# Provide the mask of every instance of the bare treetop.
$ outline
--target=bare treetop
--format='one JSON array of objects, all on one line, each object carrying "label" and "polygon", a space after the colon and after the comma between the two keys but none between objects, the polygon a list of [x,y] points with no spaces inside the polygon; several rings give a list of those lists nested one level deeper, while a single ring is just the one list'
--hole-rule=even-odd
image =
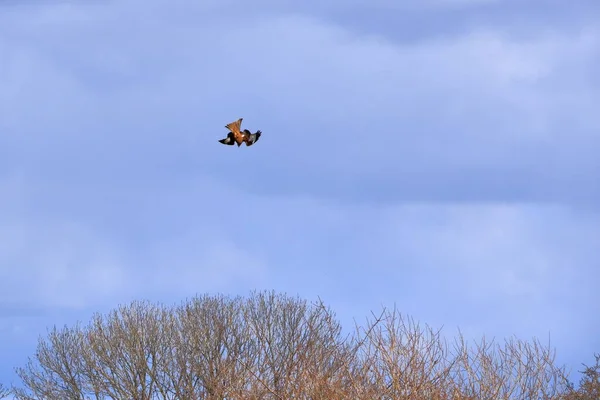
[{"label": "bare treetop", "polygon": [[16,369],[23,385],[12,388],[17,399],[208,399],[320,399],[324,400],[349,399],[381,400],[394,399],[562,399],[569,392],[564,369],[556,366],[552,349],[536,341],[526,342],[512,338],[500,343],[485,340],[469,345],[460,335],[450,343],[437,331],[401,315],[396,309],[387,310],[367,321],[366,326],[357,326],[353,335],[342,336],[342,328],[331,310],[321,302],[311,304],[304,300],[270,292],[252,293],[249,297],[199,296],[172,308],[140,301],[123,306],[106,315],[95,315],[88,325],[52,329],[46,338],[40,339],[36,353],[23,368]]}]

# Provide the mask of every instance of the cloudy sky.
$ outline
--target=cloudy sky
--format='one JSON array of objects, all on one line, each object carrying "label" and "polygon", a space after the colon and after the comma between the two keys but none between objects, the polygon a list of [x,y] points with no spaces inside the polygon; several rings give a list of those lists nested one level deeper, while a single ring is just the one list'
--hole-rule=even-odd
[{"label": "cloudy sky", "polygon": [[[353,0],[347,1],[121,0],[85,2],[0,0],[0,381],[11,383],[14,368],[33,355],[37,338],[53,325],[69,324],[136,298],[174,303],[199,293],[247,294],[254,289],[271,289],[329,303],[347,326],[383,306],[394,306],[422,322],[473,335],[551,338],[560,360],[575,371],[599,352],[600,146],[600,27],[600,3],[595,0]],[[260,141],[252,148],[223,146],[216,141],[226,135],[225,125],[242,116],[246,129],[264,131]]]}]

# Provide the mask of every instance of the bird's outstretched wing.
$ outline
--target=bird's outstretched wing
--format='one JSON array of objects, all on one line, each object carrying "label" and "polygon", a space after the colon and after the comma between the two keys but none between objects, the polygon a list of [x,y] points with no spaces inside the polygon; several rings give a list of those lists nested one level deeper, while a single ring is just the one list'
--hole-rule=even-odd
[{"label": "bird's outstretched wing", "polygon": [[219,140],[220,143],[227,145],[233,145],[236,143],[234,135],[232,132],[229,132],[226,138]]},{"label": "bird's outstretched wing", "polygon": [[248,129],[241,130],[241,125],[243,118],[241,118],[236,121],[230,123],[225,126],[230,132],[228,134],[226,138],[219,140],[220,143],[227,145],[233,145],[234,143],[238,145],[238,148],[242,143],[246,143],[246,146],[251,146],[257,141],[258,141],[262,133],[259,129],[256,133],[251,133]]},{"label": "bird's outstretched wing", "polygon": [[246,146],[250,146],[254,144],[257,140],[258,141],[262,133],[260,130],[253,134],[246,130],[245,131],[246,135],[245,136],[245,140]]}]

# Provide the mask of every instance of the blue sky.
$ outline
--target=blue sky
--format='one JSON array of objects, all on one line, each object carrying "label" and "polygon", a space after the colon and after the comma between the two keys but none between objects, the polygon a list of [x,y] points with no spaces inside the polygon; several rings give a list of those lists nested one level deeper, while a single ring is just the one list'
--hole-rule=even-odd
[{"label": "blue sky", "polygon": [[[253,289],[271,289],[311,299],[320,296],[347,326],[383,306],[397,305],[399,310],[454,336],[458,327],[468,336],[550,337],[560,360],[576,371],[600,350],[599,283],[600,213],[600,74],[596,71],[600,61],[600,4],[596,1],[498,0],[308,1],[175,0],[99,0],[94,2],[12,1],[0,3],[0,379],[8,384],[49,326],[69,324],[136,298],[175,303],[198,293],[248,294]],[[226,135],[225,125],[242,116],[244,128],[264,131],[260,141],[252,148],[223,146],[216,141]]]}]

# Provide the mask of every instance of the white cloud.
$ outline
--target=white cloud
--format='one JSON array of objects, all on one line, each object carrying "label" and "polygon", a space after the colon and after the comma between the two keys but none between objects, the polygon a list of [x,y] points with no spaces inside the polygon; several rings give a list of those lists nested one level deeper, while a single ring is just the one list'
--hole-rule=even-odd
[{"label": "white cloud", "polygon": [[[229,234],[218,227],[206,212],[200,212],[202,224],[196,227],[185,226],[180,234],[175,231],[163,232],[158,238],[149,232],[154,232],[152,215],[143,216],[150,219],[145,225],[149,231],[136,231],[140,239],[131,238],[131,230],[126,228],[139,216],[125,214],[119,217],[120,223],[108,229],[90,215],[81,214],[81,203],[64,208],[54,206],[58,202],[71,198],[77,202],[90,200],[70,195],[56,197],[50,193],[66,190],[78,191],[63,185],[41,185],[34,180],[14,177],[0,181],[0,206],[7,216],[0,228],[0,280],[5,284],[0,294],[0,303],[18,307],[43,308],[57,307],[87,309],[136,298],[161,294],[167,297],[189,295],[205,291],[228,291],[240,285],[262,285],[267,273],[264,257],[252,253],[252,239]],[[106,214],[107,198],[97,198],[87,208],[92,213]]]},{"label": "white cloud", "polygon": [[166,292],[170,295],[186,293],[191,295],[200,292],[227,292],[249,287],[260,286],[268,279],[268,269],[265,261],[252,253],[253,238],[236,235],[225,236],[216,229],[211,232],[188,232],[182,235],[175,235],[152,245],[153,249],[142,261],[148,275],[141,278],[145,287],[142,291]]},{"label": "white cloud", "polygon": [[[5,180],[0,193],[0,208],[10,217],[0,230],[0,281],[9,283],[0,299],[66,307],[94,307],[133,297],[184,297],[198,291],[244,292],[252,287],[269,287],[310,296],[322,294],[336,309],[362,318],[372,309],[395,302],[419,319],[490,332],[520,328],[524,332],[559,331],[568,348],[568,330],[592,331],[596,322],[583,315],[597,297],[589,277],[598,274],[592,266],[598,244],[598,217],[590,210],[570,212],[565,206],[524,205],[518,201],[531,200],[551,204],[555,193],[591,199],[598,172],[598,92],[592,84],[599,37],[598,29],[532,31],[528,37],[516,37],[505,30],[484,28],[465,34],[401,44],[291,13],[226,9],[227,4],[136,2],[84,6],[74,4],[0,13],[0,130],[0,161],[15,178]],[[252,149],[218,147],[225,123],[242,115],[248,127],[265,131],[264,139]],[[326,197],[348,201],[322,201]]]},{"label": "white cloud", "polygon": [[[297,151],[282,153],[274,141],[264,140],[260,151],[269,151],[269,163],[256,165],[266,175],[284,171],[306,190],[314,191],[312,173],[330,181],[343,174],[349,182],[338,182],[340,186],[371,182],[378,176],[391,182],[418,178],[427,181],[446,175],[466,178],[485,186],[482,176],[495,171],[501,176],[528,176],[539,199],[564,186],[575,172],[581,177],[575,190],[590,190],[590,176],[597,167],[598,138],[593,134],[600,125],[594,106],[599,101],[597,91],[588,85],[599,36],[594,27],[581,32],[541,31],[527,38],[518,38],[500,30],[483,29],[460,36],[400,45],[376,36],[363,36],[313,18],[263,13],[252,19],[215,8],[190,7],[187,14],[177,13],[171,8],[151,7],[142,12],[113,4],[84,13],[80,11],[44,18],[43,30],[32,33],[13,25],[14,39],[3,40],[8,57],[5,87],[11,88],[0,106],[15,133],[22,130],[46,137],[45,144],[84,149],[96,141],[133,146],[153,140],[197,147],[198,156],[217,163],[223,157],[207,150],[205,143],[214,143],[224,122],[241,115],[279,141],[292,141]],[[37,161],[52,157],[41,148],[35,154]],[[164,19],[149,18],[150,14],[160,12]],[[31,145],[21,136],[21,149]]]},{"label": "white cloud", "polygon": [[187,239],[177,236],[172,237],[170,245],[166,243],[145,243],[139,252],[103,238],[99,232],[90,231],[85,225],[70,224],[63,219],[54,221],[45,220],[34,223],[23,220],[5,225],[0,229],[0,278],[3,283],[0,302],[30,307],[87,309],[136,298],[154,297],[160,294],[169,298],[209,291],[227,291],[239,286],[260,285],[266,277],[265,264],[251,254],[239,249],[235,238],[228,239],[215,237],[210,240],[194,234]]},{"label": "white cloud", "polygon": [[127,287],[127,276],[125,266],[114,248],[85,228],[65,221],[47,219],[33,223],[22,220],[3,225],[0,231],[2,246],[0,253],[0,278],[6,285],[1,294],[2,302],[27,305],[34,307],[72,307],[79,308],[97,304],[98,299],[104,299],[120,294]]}]

